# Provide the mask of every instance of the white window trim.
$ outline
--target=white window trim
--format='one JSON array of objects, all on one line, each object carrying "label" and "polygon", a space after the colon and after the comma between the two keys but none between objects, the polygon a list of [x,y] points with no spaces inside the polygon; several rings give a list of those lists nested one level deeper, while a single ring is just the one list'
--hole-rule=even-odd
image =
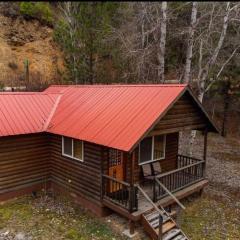
[{"label": "white window trim", "polygon": [[[163,142],[164,146],[163,158],[162,156],[162,158],[154,159],[153,160],[154,150],[154,139],[155,135],[150,137],[152,137],[152,146],[151,157],[152,159],[148,161],[144,162],[141,163],[140,160],[140,151],[141,141],[139,144],[139,152],[138,163],[139,165],[143,165],[145,164],[154,162],[165,159],[166,151],[166,134],[162,135],[164,136],[164,144]],[[157,134],[156,136],[158,136]]]},{"label": "white window trim", "polygon": [[[84,162],[84,141],[80,140],[78,141],[82,141],[82,159],[74,157],[73,155],[74,153],[74,142],[73,144],[74,139],[72,138],[71,137],[72,143],[72,155],[71,155],[64,153],[64,136],[62,136],[62,156],[65,156],[75,160],[77,160],[81,162]],[[76,140],[78,140],[77,138]]]}]

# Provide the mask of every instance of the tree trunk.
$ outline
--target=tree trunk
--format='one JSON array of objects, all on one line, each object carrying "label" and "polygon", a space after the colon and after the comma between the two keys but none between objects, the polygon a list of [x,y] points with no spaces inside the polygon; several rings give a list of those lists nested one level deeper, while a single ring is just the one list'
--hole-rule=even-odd
[{"label": "tree trunk", "polygon": [[185,68],[184,79],[184,83],[189,83],[190,79],[191,71],[191,65],[192,61],[193,49],[194,35],[196,23],[197,17],[197,2],[193,2],[192,5],[191,22],[189,33],[188,46],[187,45],[186,61]]},{"label": "tree trunk", "polygon": [[[190,139],[189,150],[189,155],[192,156],[193,154],[193,147],[195,140],[197,131],[196,133],[196,130],[192,130],[191,133]],[[205,86],[204,82],[202,82],[200,90],[198,95],[198,99],[201,104],[203,102],[203,98],[205,93],[204,88],[204,84]]]},{"label": "tree trunk", "polygon": [[159,63],[158,76],[159,82],[162,82],[162,84],[165,80],[164,74],[165,70],[165,51],[166,37],[166,33],[167,15],[167,2],[162,2],[161,10],[162,16],[162,18],[160,30],[160,37],[159,52],[158,57]]},{"label": "tree trunk", "polygon": [[229,92],[231,83],[230,83],[229,79],[228,82],[226,84],[225,88],[224,105],[223,117],[222,128],[221,135],[225,137],[226,137],[226,129],[228,114],[229,107],[230,101],[230,96],[228,92]]},{"label": "tree trunk", "polygon": [[199,75],[199,77],[198,81],[203,82],[205,82],[208,76],[209,71],[213,66],[215,64],[220,51],[223,45],[224,39],[225,39],[228,26],[229,20],[229,15],[232,9],[230,9],[230,2],[227,2],[226,12],[225,13],[223,21],[223,25],[220,37],[218,41],[217,47],[214,50],[213,54],[207,63],[204,68]]}]

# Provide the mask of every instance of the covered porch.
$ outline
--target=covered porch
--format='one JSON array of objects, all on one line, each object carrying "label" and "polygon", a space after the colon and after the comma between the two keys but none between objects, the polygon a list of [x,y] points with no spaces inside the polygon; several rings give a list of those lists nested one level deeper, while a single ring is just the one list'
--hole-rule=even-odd
[{"label": "covered porch", "polygon": [[[135,221],[140,220],[142,214],[152,209],[152,203],[146,198],[145,193],[157,206],[166,207],[176,202],[168,192],[169,191],[179,200],[188,196],[196,192],[200,192],[207,184],[208,182],[205,178],[205,160],[198,159],[178,154],[176,157],[177,167],[173,170],[164,172],[155,176],[150,180],[146,182],[134,182],[134,172],[132,172],[132,178],[128,182],[119,180],[111,176],[104,174],[102,176],[102,195],[103,204],[109,208]],[[133,171],[136,168],[132,168]]]},{"label": "covered porch", "polygon": [[[118,149],[105,148],[103,154],[103,158],[101,170],[101,197],[103,206],[107,207],[129,219],[129,223],[130,233],[134,232],[134,221],[141,221],[145,229],[154,239],[162,234],[166,234],[164,227],[164,223],[160,221],[161,217],[167,216],[171,218],[170,214],[166,212],[165,207],[170,206],[175,203],[184,208],[180,200],[202,190],[209,183],[205,177],[207,146],[207,139],[208,131],[217,131],[215,127],[209,119],[206,113],[195,99],[190,93],[187,92],[176,100],[163,115],[158,118],[152,125],[127,152],[116,150]],[[201,132],[204,136],[202,156],[198,157],[194,157],[183,154],[179,151],[179,133],[186,130],[196,130]],[[172,218],[165,226],[177,226]],[[154,221],[150,222],[148,218],[149,212],[151,217]],[[161,216],[159,220],[155,218]],[[175,231],[179,230],[170,228]]]}]

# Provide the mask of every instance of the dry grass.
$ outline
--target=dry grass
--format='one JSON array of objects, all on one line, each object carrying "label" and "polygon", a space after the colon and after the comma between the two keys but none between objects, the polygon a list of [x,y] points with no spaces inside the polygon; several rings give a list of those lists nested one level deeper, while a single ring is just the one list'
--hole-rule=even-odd
[{"label": "dry grass", "polygon": [[186,203],[185,204],[187,208],[184,212],[181,212],[178,221],[182,228],[189,237],[194,240],[235,240],[240,239],[240,205],[239,196],[232,195],[225,197],[210,193],[210,189],[208,189],[207,193],[202,196],[201,198],[195,199]]},{"label": "dry grass", "polygon": [[0,240],[1,238],[1,234],[7,233],[4,239],[13,239],[19,233],[23,233],[26,240],[30,239],[33,240],[37,239],[40,240],[62,239],[85,240],[90,239],[99,240],[120,239],[124,239],[118,234],[113,232],[110,227],[97,218],[92,216],[87,212],[78,206],[74,206],[74,204],[67,199],[59,198],[55,201],[51,198],[47,197],[39,197],[36,199],[28,196],[26,197],[22,197],[5,203],[0,205]]}]

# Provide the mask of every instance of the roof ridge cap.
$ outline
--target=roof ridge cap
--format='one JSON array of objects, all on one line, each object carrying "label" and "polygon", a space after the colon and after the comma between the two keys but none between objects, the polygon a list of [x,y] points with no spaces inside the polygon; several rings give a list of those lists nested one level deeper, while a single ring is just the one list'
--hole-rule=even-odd
[{"label": "roof ridge cap", "polygon": [[58,94],[58,96],[55,102],[51,111],[50,112],[48,117],[43,126],[42,131],[43,132],[47,130],[51,120],[52,120],[52,118],[58,106],[62,96],[62,94]]},{"label": "roof ridge cap", "polygon": [[187,84],[92,84],[94,85],[86,84],[79,84],[75,85],[51,85],[48,87],[57,87],[62,88],[60,87],[68,88],[91,87],[185,87],[189,85]]}]

